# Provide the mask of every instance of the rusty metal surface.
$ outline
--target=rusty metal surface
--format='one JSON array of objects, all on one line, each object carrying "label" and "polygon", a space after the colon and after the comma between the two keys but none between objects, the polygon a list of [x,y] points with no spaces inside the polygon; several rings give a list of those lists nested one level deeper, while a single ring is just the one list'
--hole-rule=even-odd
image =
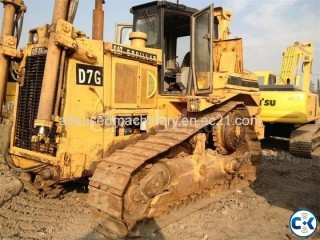
[{"label": "rusty metal surface", "polygon": [[[179,122],[180,128],[169,127],[160,132],[123,149],[115,151],[115,153],[101,161],[90,181],[88,202],[93,211],[98,226],[97,230],[106,235],[115,237],[136,236],[143,235],[143,230],[151,226],[152,231],[180,218],[210,203],[213,199],[201,201],[201,199],[210,197],[213,193],[216,199],[231,192],[230,186],[248,185],[250,181],[254,181],[261,156],[260,144],[253,129],[248,128],[246,137],[247,143],[244,149],[235,152],[235,156],[239,155],[243,169],[239,178],[227,180],[231,177],[226,173],[217,173],[220,166],[216,164],[216,155],[212,159],[212,166],[203,166],[201,158],[201,151],[194,155],[190,155],[185,158],[177,158],[163,160],[168,153],[173,151],[177,146],[200,132],[207,124],[190,125],[184,128],[182,122]],[[155,165],[162,163],[172,171],[172,181],[180,181],[178,186],[172,188],[176,195],[165,192],[156,196],[149,205],[142,203],[141,199],[147,195],[151,196],[155,192],[159,193],[157,189],[151,190],[149,186],[139,198],[130,201],[130,194],[135,191],[136,178],[148,176],[150,161]],[[197,119],[205,118],[212,119],[212,122],[218,122],[222,116],[226,116],[233,109],[242,104],[241,102],[229,102],[212,113],[201,116]],[[208,175],[202,179],[203,186],[211,186],[210,189],[199,189],[189,176],[193,175],[195,161],[201,164],[198,173]],[[155,181],[153,185],[157,188],[165,189],[164,182]],[[193,192],[188,193],[187,180],[192,186]],[[148,226],[143,223],[148,219]],[[217,179],[212,184],[211,179]],[[199,200],[201,204],[194,204]],[[187,195],[182,197],[184,191]]]},{"label": "rusty metal surface", "polygon": [[[47,56],[44,73],[40,99],[38,111],[37,116],[37,120],[44,121],[52,121],[52,117],[54,101],[56,86],[58,77],[58,73],[60,62],[61,52],[61,48],[55,44],[55,37],[56,33],[54,29],[51,29],[48,48]],[[68,11],[69,4],[70,0],[56,0],[55,3],[53,16],[52,21],[52,26],[53,28],[59,19],[66,20]]]},{"label": "rusty metal surface", "polygon": [[291,154],[296,156],[308,158],[314,158],[319,159],[320,157],[320,129],[319,125],[315,124],[307,124],[295,130],[291,133],[290,140],[289,149]]},{"label": "rusty metal surface", "polygon": [[[16,10],[14,5],[10,4],[5,4],[4,7],[4,13],[2,23],[2,28],[1,32],[0,39],[3,39],[5,35],[6,36],[13,36],[14,26],[14,22],[15,14]],[[9,63],[10,59],[5,56],[4,54],[0,53],[0,64],[1,68],[0,73],[0,118],[1,116],[2,108],[6,93],[7,77],[9,67]],[[2,45],[4,44],[0,42],[0,50],[2,50]]]},{"label": "rusty metal surface", "polygon": [[104,22],[104,13],[103,8],[104,0],[95,0],[95,8],[93,11],[93,18],[92,35],[92,39],[97,40],[103,40]]}]

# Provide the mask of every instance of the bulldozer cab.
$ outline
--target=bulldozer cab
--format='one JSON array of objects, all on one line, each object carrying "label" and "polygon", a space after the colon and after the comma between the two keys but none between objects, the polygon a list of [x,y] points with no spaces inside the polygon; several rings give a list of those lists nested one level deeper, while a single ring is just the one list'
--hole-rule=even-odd
[{"label": "bulldozer cab", "polygon": [[[131,12],[134,16],[132,29],[136,32],[145,32],[148,37],[145,47],[162,49],[163,53],[163,64],[159,70],[159,84],[160,88],[159,91],[161,95],[185,95],[190,94],[193,86],[196,94],[212,93],[212,49],[213,35],[213,6],[210,6],[201,11],[182,5],[164,1],[155,1],[150,3],[139,5],[132,8]],[[117,42],[122,43],[126,43],[128,34],[131,30],[129,25],[118,25],[117,29]]]}]

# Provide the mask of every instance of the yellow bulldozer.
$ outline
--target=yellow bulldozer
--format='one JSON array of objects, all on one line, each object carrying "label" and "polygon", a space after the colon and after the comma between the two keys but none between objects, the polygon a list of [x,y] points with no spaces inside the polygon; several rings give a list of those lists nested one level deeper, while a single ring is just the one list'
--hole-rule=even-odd
[{"label": "yellow bulldozer", "polygon": [[[261,116],[265,125],[267,136],[277,136],[290,138],[289,147],[291,154],[302,157],[320,159],[320,127],[317,123],[320,118],[319,95],[319,88],[317,92],[310,90],[311,80],[313,53],[313,47],[312,43],[301,43],[297,42],[287,48],[283,54],[282,66],[280,76],[276,82],[272,81],[265,84],[260,85],[261,95]],[[267,72],[257,72],[258,78],[265,79],[271,79],[265,76]],[[274,75],[270,77],[274,80]]]},{"label": "yellow bulldozer", "polygon": [[[251,183],[256,179],[261,157],[260,140],[264,133],[259,114],[260,93],[257,80],[244,72],[243,65],[242,38],[231,39],[229,25],[232,15],[227,9],[211,5],[201,11],[187,6],[165,1],[156,1],[132,7],[133,21],[133,31],[130,35],[130,44],[103,42],[103,0],[95,0],[95,7],[93,11],[92,38],[73,26],[78,0],[56,0],[53,11],[52,23],[30,30],[28,43],[21,50],[17,50],[17,39],[14,28],[16,19],[26,8],[21,0],[3,0],[4,10],[0,62],[0,84],[3,93],[9,71],[14,72],[17,84],[10,136],[0,136],[9,140],[9,147],[4,150],[5,163],[13,170],[24,173],[24,181],[28,181],[39,192],[49,195],[55,193],[61,183],[90,177],[88,199],[98,230],[105,235],[116,237],[144,235],[146,230],[153,231]],[[178,46],[179,38],[188,37],[191,45]],[[177,51],[186,48],[180,65],[177,59]],[[2,93],[0,101],[2,107],[4,97]]]}]

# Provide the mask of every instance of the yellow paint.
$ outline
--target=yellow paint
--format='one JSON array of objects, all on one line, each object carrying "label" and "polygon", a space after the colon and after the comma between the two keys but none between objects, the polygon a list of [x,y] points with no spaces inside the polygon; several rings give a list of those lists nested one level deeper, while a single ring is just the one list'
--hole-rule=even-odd
[{"label": "yellow paint", "polygon": [[[57,144],[57,152],[55,157],[19,148],[13,146],[14,129],[12,133],[10,152],[16,165],[23,168],[37,165],[41,162],[48,163],[60,169],[56,174],[59,181],[71,180],[82,176],[92,174],[97,164],[110,149],[117,143],[126,141],[140,134],[134,134],[130,136],[116,136],[116,126],[113,119],[120,116],[147,116],[149,121],[147,128],[149,132],[169,123],[166,120],[183,116],[186,112],[188,102],[195,99],[199,100],[199,111],[203,111],[217,104],[222,104],[229,100],[248,101],[250,115],[259,118],[259,106],[260,94],[257,88],[250,88],[227,84],[229,76],[242,77],[251,82],[256,82],[257,80],[244,72],[242,64],[243,59],[242,52],[242,44],[240,39],[232,40],[223,40],[223,46],[228,46],[228,50],[224,50],[223,66],[214,70],[212,79],[205,77],[206,81],[198,81],[204,89],[209,88],[209,80],[213,81],[213,89],[212,93],[197,96],[193,93],[187,96],[160,96],[157,90],[159,78],[158,71],[162,63],[162,50],[136,46],[118,45],[158,56],[157,60],[133,58],[134,52],[126,56],[113,47],[113,44],[81,37],[75,40],[77,45],[96,55],[96,62],[90,66],[103,67],[103,86],[77,85],[76,79],[77,64],[84,64],[85,58],[81,58],[80,53],[68,56],[67,60],[65,104],[63,110],[56,118],[60,118],[60,121],[55,123],[59,130],[59,136],[56,140]],[[232,16],[226,10],[220,13],[225,16],[224,30],[220,33],[224,39],[228,37],[228,28],[227,23]],[[27,46],[24,50],[25,55],[30,54],[32,46]],[[232,67],[226,67],[227,62],[232,60]],[[256,124],[257,133],[261,131],[261,127]],[[118,81],[124,81],[121,87],[117,86]],[[206,71],[203,76],[211,76]],[[26,63],[24,58],[21,66]],[[133,77],[127,77],[128,72]],[[128,98],[132,102],[125,102]],[[137,84],[131,84],[133,80]],[[263,137],[260,133],[259,138]]]},{"label": "yellow paint", "polygon": [[[275,123],[281,123],[304,124],[314,121],[320,118],[319,97],[317,94],[310,92],[311,70],[313,55],[313,47],[311,43],[307,43],[303,44],[299,43],[295,43],[293,46],[289,46],[283,54],[283,59],[280,77],[273,87],[273,91],[261,91],[261,116],[264,122]],[[266,79],[271,73],[268,71],[255,72],[259,76],[264,76]],[[286,85],[291,85],[293,89],[289,91],[280,91]],[[268,82],[264,82],[264,86],[268,84]]]},{"label": "yellow paint", "polygon": [[274,80],[276,80],[276,75],[271,71],[256,71],[253,73],[257,76],[259,85],[265,85],[272,84],[270,83]]},{"label": "yellow paint", "polygon": [[14,82],[8,82],[7,85],[6,101],[6,103],[13,102],[15,97],[16,87],[17,84]]},{"label": "yellow paint", "polygon": [[[314,94],[296,91],[261,91],[261,116],[264,122],[293,123],[305,123],[313,121],[319,117],[319,105],[317,100],[317,96]],[[317,115],[316,112],[316,108],[317,110]]]}]

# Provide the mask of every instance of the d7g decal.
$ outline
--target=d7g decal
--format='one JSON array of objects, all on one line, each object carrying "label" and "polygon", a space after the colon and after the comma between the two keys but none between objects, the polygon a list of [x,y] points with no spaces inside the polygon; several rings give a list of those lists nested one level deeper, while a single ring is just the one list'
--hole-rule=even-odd
[{"label": "d7g decal", "polygon": [[76,84],[79,85],[86,85],[103,86],[103,69],[102,67],[86,65],[82,64],[77,64],[76,67]]}]

